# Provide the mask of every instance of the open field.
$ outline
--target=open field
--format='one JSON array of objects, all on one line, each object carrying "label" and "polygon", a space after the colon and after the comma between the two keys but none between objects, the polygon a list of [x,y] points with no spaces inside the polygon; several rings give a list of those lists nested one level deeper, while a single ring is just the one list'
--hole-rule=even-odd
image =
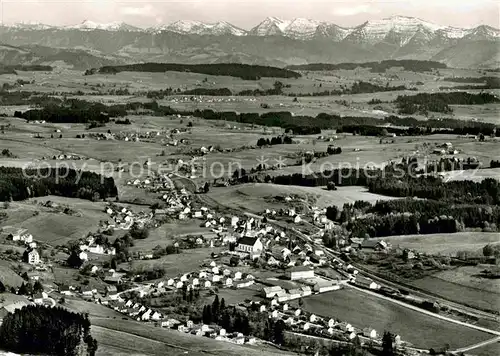
[{"label": "open field", "polygon": [[465,346],[492,338],[488,334],[427,316],[416,311],[410,310],[395,304],[348,288],[309,297],[303,299],[306,311],[346,321],[357,327],[362,327],[372,326],[379,334],[386,330],[400,335],[402,339],[410,342],[416,347],[420,347],[425,349],[442,347],[449,343],[452,349]]},{"label": "open field", "polygon": [[476,274],[487,267],[460,267],[460,268],[447,271],[443,271],[431,276],[409,282],[410,284],[448,299],[485,310],[498,311],[500,308],[500,280],[481,278]]},{"label": "open field", "polygon": [[461,233],[447,234],[413,235],[397,236],[385,237],[379,239],[390,243],[395,247],[407,248],[415,250],[422,253],[448,255],[455,256],[458,251],[476,252],[482,254],[482,248],[488,244],[495,244],[500,243],[500,233],[472,232],[459,232]]},{"label": "open field", "polygon": [[210,261],[210,255],[212,252],[219,253],[221,249],[219,248],[198,248],[200,249],[183,250],[183,252],[179,254],[173,254],[165,256],[155,260],[137,260],[132,262],[131,268],[136,269],[160,267],[165,270],[166,276],[168,279],[182,274],[198,270],[200,269],[200,265],[205,261]]},{"label": "open field", "polygon": [[[17,202],[12,204],[7,211],[9,216],[6,220],[2,222],[2,226],[11,226],[28,229],[28,232],[32,234],[35,240],[49,243],[54,246],[64,244],[69,241],[83,237],[89,232],[95,232],[101,219],[107,219],[106,215],[103,211],[104,203],[99,203],[95,204],[89,201],[51,196],[22,202]],[[50,200],[61,204],[68,205],[78,213],[75,215],[69,215],[51,210],[34,204],[34,201],[42,202]]]},{"label": "open field", "polygon": [[163,329],[142,323],[131,321],[116,320],[97,318],[91,318],[92,327],[92,331],[97,330],[101,337],[98,337],[98,342],[102,340],[105,345],[109,345],[115,348],[133,351],[146,352],[147,355],[171,355],[182,354],[199,355],[206,354],[212,355],[231,356],[229,355],[250,356],[259,355],[263,356],[286,355],[292,355],[292,353],[286,353],[274,348],[259,345],[253,346],[242,346],[187,334],[181,333],[171,330]]},{"label": "open field", "polygon": [[165,247],[166,245],[173,244],[174,237],[189,235],[207,234],[207,228],[201,228],[198,220],[194,220],[192,221],[178,221],[170,223],[166,223],[157,228],[150,230],[149,237],[146,239],[134,241],[134,246],[130,248],[131,252],[138,252],[149,251],[158,245]]},{"label": "open field", "polygon": [[353,204],[356,200],[362,200],[374,203],[380,200],[387,200],[392,198],[381,195],[369,193],[366,188],[353,186],[349,187],[339,187],[337,191],[329,191],[324,187],[313,187],[289,186],[261,183],[251,183],[224,188],[214,188],[207,194],[223,205],[235,208],[244,208],[255,213],[261,213],[265,208],[274,209],[278,209],[283,207],[282,203],[269,201],[272,198],[278,196],[284,197],[292,195],[298,195],[311,204],[321,208],[335,205],[341,208],[347,203]]},{"label": "open field", "polygon": [[0,281],[6,286],[10,286],[10,287],[14,286],[17,287],[21,285],[24,281],[21,277],[12,270],[12,265],[10,262],[1,260],[0,263]]},{"label": "open field", "polygon": [[497,343],[492,344],[475,349],[471,350],[466,353],[477,356],[494,356],[499,354],[500,352],[500,345],[497,341]]}]

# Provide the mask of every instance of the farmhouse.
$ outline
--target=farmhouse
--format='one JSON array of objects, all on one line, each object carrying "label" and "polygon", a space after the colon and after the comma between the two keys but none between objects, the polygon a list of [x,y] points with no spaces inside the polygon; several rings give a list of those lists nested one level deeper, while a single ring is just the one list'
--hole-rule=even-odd
[{"label": "farmhouse", "polygon": [[379,285],[370,279],[360,276],[359,276],[355,278],[355,284],[360,286],[364,288],[371,289],[375,290],[380,289],[380,285]]},{"label": "farmhouse", "polygon": [[279,296],[285,294],[286,292],[280,287],[282,286],[274,286],[270,287],[264,287],[263,290],[263,295],[267,298],[274,298],[275,296]]},{"label": "farmhouse", "polygon": [[296,280],[301,279],[314,278],[314,270],[307,267],[302,266],[300,267],[293,267],[288,270],[287,269],[286,276],[291,280]]}]

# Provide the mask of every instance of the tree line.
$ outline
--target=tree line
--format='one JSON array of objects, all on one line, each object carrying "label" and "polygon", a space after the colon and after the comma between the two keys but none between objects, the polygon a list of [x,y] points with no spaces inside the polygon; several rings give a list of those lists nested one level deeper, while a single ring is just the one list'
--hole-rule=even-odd
[{"label": "tree line", "polygon": [[[219,112],[209,109],[189,111],[174,109],[168,106],[160,106],[156,101],[144,103],[136,102],[107,106],[103,104],[71,99],[59,103],[50,101],[39,109],[29,110],[23,113],[16,110],[15,116],[29,120],[44,120],[48,122],[88,123],[98,125],[109,122],[111,118],[126,116],[130,112],[147,110],[156,116],[165,116],[174,115],[193,116],[209,120],[228,121],[272,127],[280,127],[301,135],[318,134],[327,129],[337,129],[341,132],[380,136],[386,131],[400,135],[424,135],[436,133],[452,133],[460,135],[468,134],[475,135],[481,133],[485,135],[492,135],[497,127],[493,124],[488,123],[449,119],[436,120],[432,119],[423,122],[411,117],[390,116],[383,119],[373,117],[341,116],[332,114],[320,113],[314,117],[303,115],[299,116],[287,111],[259,113],[238,113],[230,111]],[[408,127],[408,129],[389,127],[381,128],[385,124]],[[500,137],[500,130],[496,130],[496,135]]]},{"label": "tree line", "polygon": [[323,71],[346,70],[353,70],[359,68],[368,68],[373,72],[385,72],[387,69],[395,67],[402,67],[405,71],[424,72],[432,71],[434,69],[443,69],[447,68],[446,64],[434,61],[410,60],[385,60],[378,62],[350,63],[329,64],[323,63],[316,63],[301,65],[293,65],[285,67],[292,70],[309,71]]},{"label": "tree line", "polygon": [[289,78],[300,78],[302,74],[286,69],[268,66],[253,65],[233,63],[207,64],[190,64],[168,63],[138,63],[138,64],[107,66],[96,69],[87,70],[84,75],[89,75],[97,73],[106,74],[116,74],[123,71],[142,72],[162,72],[171,71],[197,73],[209,75],[237,77],[246,80],[257,80],[264,77]]},{"label": "tree line", "polygon": [[450,93],[421,93],[410,96],[405,95],[397,97],[395,101],[400,114],[407,114],[409,115],[417,113],[426,115],[429,112],[434,112],[451,113],[452,111],[449,105],[481,105],[491,103],[498,103],[500,100],[495,95],[488,93],[481,93],[475,94],[464,92],[452,92]]},{"label": "tree line", "polygon": [[49,308],[42,306],[30,306],[24,307],[6,315],[0,327],[0,347],[5,350],[23,354],[36,354],[59,355],[76,356],[84,354],[90,356],[94,356],[98,348],[97,341],[91,336],[90,329],[91,325],[87,315],[74,313],[59,307]]},{"label": "tree line", "polygon": [[266,138],[261,138],[257,141],[257,145],[258,147],[275,145],[284,144],[292,144],[292,138],[289,136],[286,135],[282,136],[277,136],[270,138],[272,139]]},{"label": "tree line", "polygon": [[13,167],[0,167],[0,201],[23,200],[30,198],[50,195],[54,195],[92,200],[103,199],[117,196],[117,189],[113,177],[103,177],[99,174],[87,171],[79,172],[69,168],[64,167],[36,169],[25,169]]}]

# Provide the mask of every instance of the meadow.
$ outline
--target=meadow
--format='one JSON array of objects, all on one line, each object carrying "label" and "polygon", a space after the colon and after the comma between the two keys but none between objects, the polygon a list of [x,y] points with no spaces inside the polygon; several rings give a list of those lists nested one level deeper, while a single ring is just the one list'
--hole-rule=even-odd
[{"label": "meadow", "polygon": [[462,267],[451,270],[439,272],[436,274],[408,282],[412,285],[450,300],[484,310],[493,311],[498,311],[500,308],[500,284],[498,280],[481,278],[477,274],[488,267],[484,266],[482,267]]},{"label": "meadow", "polygon": [[496,244],[500,243],[500,233],[474,232],[458,232],[460,233],[447,234],[413,235],[384,237],[380,239],[390,243],[395,247],[406,248],[414,250],[423,253],[456,256],[457,252],[461,251],[482,254],[482,248],[488,244]]},{"label": "meadow", "polygon": [[418,312],[352,289],[345,288],[340,290],[312,296],[304,299],[304,309],[310,312],[348,322],[357,327],[363,328],[369,326],[382,333],[386,330],[400,335],[402,339],[411,343],[416,347],[427,349],[432,348],[439,348],[447,344],[453,349],[465,346],[486,340],[492,336],[488,334],[427,316]]}]

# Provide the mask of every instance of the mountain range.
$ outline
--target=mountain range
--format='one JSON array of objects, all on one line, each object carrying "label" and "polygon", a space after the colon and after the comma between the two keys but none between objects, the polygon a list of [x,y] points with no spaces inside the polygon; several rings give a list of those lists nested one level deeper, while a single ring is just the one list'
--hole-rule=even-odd
[{"label": "mountain range", "polygon": [[136,61],[147,61],[197,63],[232,61],[241,63],[275,65],[300,64],[315,62],[326,62],[333,63],[345,61],[356,62],[389,59],[414,59],[439,60],[450,65],[464,67],[498,67],[500,62],[500,30],[486,25],[466,29],[434,24],[417,18],[402,16],[393,16],[382,20],[368,21],[358,26],[347,28],[331,23],[301,18],[283,20],[276,17],[269,17],[251,29],[246,30],[227,22],[205,23],[197,21],[178,21],[168,25],[160,25],[144,29],[120,22],[101,24],[87,20],[77,25],[60,27],[33,23],[0,26],[0,43],[12,46],[19,46],[26,50],[26,46],[41,46],[90,52],[92,56],[112,57],[119,63],[130,63]]}]

